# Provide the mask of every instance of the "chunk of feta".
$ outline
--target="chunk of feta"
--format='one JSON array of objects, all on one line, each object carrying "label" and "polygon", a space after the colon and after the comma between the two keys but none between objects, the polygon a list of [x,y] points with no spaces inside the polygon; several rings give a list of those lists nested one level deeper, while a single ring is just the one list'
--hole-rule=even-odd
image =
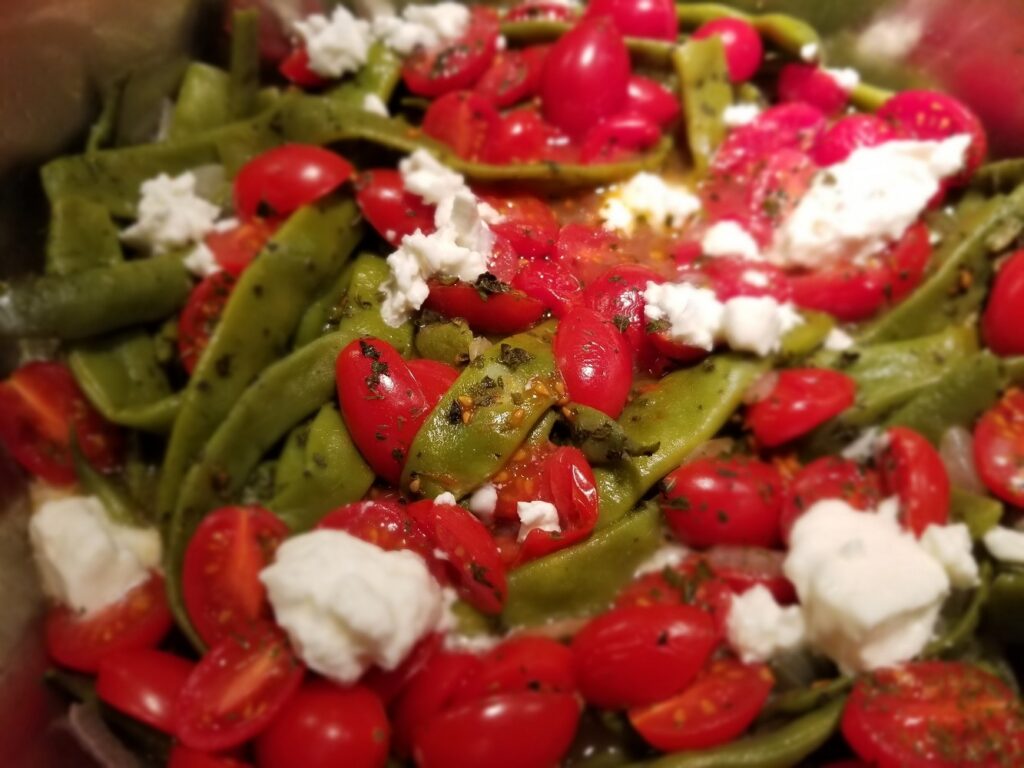
[{"label": "chunk of feta", "polygon": [[749,124],[761,113],[761,109],[757,104],[747,103],[733,104],[726,108],[723,113],[722,118],[725,125],[731,128],[740,127]]},{"label": "chunk of feta", "polygon": [[29,535],[44,591],[48,596],[77,611],[90,615],[118,601],[134,587],[146,581],[160,563],[161,543],[158,532],[151,528],[136,528],[118,524],[111,520],[99,499],[95,497],[71,496],[43,503],[32,516],[29,523]]},{"label": "chunk of feta", "polygon": [[191,252],[186,256],[183,262],[186,269],[195,276],[202,278],[208,277],[222,270],[222,268],[212,252],[205,242],[201,242],[195,246]]},{"label": "chunk of feta", "polygon": [[855,344],[854,338],[838,327],[835,327],[830,330],[823,343],[824,350],[842,352],[851,349]]},{"label": "chunk of feta", "polygon": [[344,5],[337,5],[329,17],[322,14],[314,14],[294,23],[294,29],[303,41],[309,58],[309,66],[312,71],[324,77],[335,78],[358,70],[366,63],[373,36],[370,23],[354,17]]},{"label": "chunk of feta", "polygon": [[557,508],[549,502],[538,500],[532,501],[521,501],[517,503],[517,515],[521,523],[518,538],[519,543],[523,542],[532,531],[537,530],[554,533],[561,532],[560,523]]},{"label": "chunk of feta", "polygon": [[687,283],[657,283],[648,281],[644,295],[646,319],[654,323],[668,323],[666,330],[671,338],[679,343],[711,351],[722,328],[724,307],[712,290]]},{"label": "chunk of feta", "polygon": [[699,199],[684,187],[669,184],[659,175],[647,172],[640,172],[607,194],[598,213],[607,229],[631,233],[639,222],[644,221],[653,228],[664,231],[677,228],[701,208]]},{"label": "chunk of feta", "polygon": [[737,256],[747,260],[757,260],[761,259],[760,249],[757,243],[747,230],[734,221],[722,221],[714,224],[706,231],[701,241],[701,248],[704,255],[715,257],[720,256]]},{"label": "chunk of feta", "polygon": [[443,492],[434,498],[434,504],[441,506],[455,506],[458,502],[454,494],[447,492]]},{"label": "chunk of feta", "polygon": [[749,297],[739,296],[725,302],[722,320],[722,336],[732,350],[751,352],[760,356],[765,356],[780,351],[783,337],[790,331],[803,323],[801,315],[789,303],[780,303],[771,297]]},{"label": "chunk of feta", "polygon": [[765,662],[783,653],[799,649],[806,643],[806,626],[800,606],[780,606],[770,591],[762,585],[757,585],[732,599],[726,621],[727,634],[730,645],[745,663]]},{"label": "chunk of feta", "polygon": [[820,53],[820,47],[818,43],[814,42],[809,42],[802,45],[799,51],[800,58],[804,61],[810,63],[817,61]]},{"label": "chunk of feta", "polygon": [[497,488],[492,483],[486,483],[474,491],[469,500],[469,510],[487,525],[493,521],[498,498]]},{"label": "chunk of feta", "polygon": [[299,657],[312,669],[341,684],[354,683],[372,664],[387,670],[395,669],[422,637],[445,626],[448,620],[443,593],[420,556],[408,550],[387,551],[339,530],[317,530],[290,538],[277,549],[274,562],[261,571],[260,578],[264,584],[278,624],[286,631]]},{"label": "chunk of feta", "polygon": [[929,525],[920,538],[920,544],[945,570],[953,587],[960,589],[976,586],[979,581],[978,565],[973,555],[973,544],[968,527],[962,523],[948,525]]},{"label": "chunk of feta", "polygon": [[142,183],[136,223],[121,232],[121,239],[133,246],[148,249],[157,254],[200,242],[213,228],[221,209],[196,194],[196,176],[191,172],[186,172],[174,177],[161,174]]},{"label": "chunk of feta", "polygon": [[840,455],[844,458],[861,464],[866,463],[875,457],[888,446],[889,439],[888,434],[884,432],[876,425],[863,430],[859,436],[841,450]]},{"label": "chunk of feta", "polygon": [[683,563],[690,552],[686,547],[677,543],[666,543],[660,547],[638,566],[634,573],[634,579],[652,573],[660,573],[666,568],[673,568]]},{"label": "chunk of feta", "polygon": [[389,112],[387,106],[381,98],[376,93],[367,93],[364,97],[362,103],[362,109],[366,112],[384,117],[389,117]]},{"label": "chunk of feta", "polygon": [[991,555],[1000,561],[1012,564],[1024,564],[1024,532],[1002,526],[996,526],[987,532],[983,538],[984,545]]},{"label": "chunk of feta", "polygon": [[860,76],[856,69],[850,68],[825,68],[824,71],[842,90],[848,93],[854,89],[860,82]]},{"label": "chunk of feta", "polygon": [[444,2],[434,5],[410,5],[405,7],[400,17],[388,15],[379,16],[373,20],[373,32],[376,37],[398,53],[408,55],[418,48],[434,48],[463,36],[468,28],[471,14],[465,5],[453,2]]}]

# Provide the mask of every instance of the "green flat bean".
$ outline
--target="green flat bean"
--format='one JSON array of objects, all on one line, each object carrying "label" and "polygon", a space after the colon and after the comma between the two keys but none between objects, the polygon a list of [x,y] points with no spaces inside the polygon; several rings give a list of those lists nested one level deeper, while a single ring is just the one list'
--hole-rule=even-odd
[{"label": "green flat bean", "polygon": [[370,254],[359,254],[341,273],[332,285],[311,304],[300,321],[292,346],[297,348],[318,337],[337,330],[341,321],[353,313],[379,304],[379,287],[389,274],[389,269],[384,259]]},{"label": "green flat bean", "polygon": [[702,40],[691,40],[673,51],[672,60],[679,80],[688,142],[691,156],[698,172],[706,172],[715,151],[725,136],[727,130],[723,117],[724,111],[732,104],[733,98],[723,44],[718,36]]},{"label": "green flat bean", "polygon": [[632,579],[636,567],[652,554],[662,542],[661,516],[657,505],[649,503],[622,517],[614,524],[594,533],[585,541],[524,565],[510,573],[508,598],[502,616],[502,623],[509,627],[534,626],[556,619],[591,615],[607,608],[621,587]]},{"label": "green flat bean", "polygon": [[78,481],[86,493],[99,499],[110,518],[121,525],[138,526],[143,522],[144,516],[127,492],[112,480],[94,469],[82,453],[74,435],[71,435],[71,451],[73,464]]},{"label": "green flat bean", "polygon": [[[501,33],[511,45],[525,45],[556,40],[573,27],[570,23],[547,20],[526,20],[501,23]],[[627,37],[625,41],[633,63],[640,66],[664,68],[670,66],[673,43],[651,39]]]},{"label": "green flat bean", "polygon": [[987,163],[981,166],[972,177],[970,183],[971,187],[989,195],[1010,193],[1024,182],[1024,158],[1012,158]]},{"label": "green flat bean", "polygon": [[351,109],[363,110],[363,100],[367,94],[374,94],[386,104],[390,99],[400,79],[402,61],[400,57],[383,43],[375,42],[368,51],[366,64],[347,82],[327,92],[324,97],[339,105]]},{"label": "green flat bean", "polygon": [[595,471],[600,501],[599,528],[613,523],[634,506],[651,487],[669,472],[681,464],[692,450],[715,435],[739,406],[744,391],[767,367],[767,362],[731,354],[714,356],[701,365],[671,373],[627,406],[619,420],[627,437],[641,444],[659,443],[659,448],[649,456],[627,457],[613,467],[599,467]]},{"label": "green flat bean", "polygon": [[984,613],[986,624],[996,635],[1004,640],[1015,643],[1024,642],[1024,570],[1006,568],[999,570],[993,580]]},{"label": "green flat bean", "polygon": [[227,124],[231,121],[229,102],[230,75],[222,69],[200,62],[192,62],[186,71],[173,112],[169,135],[170,140],[176,141],[195,136]]},{"label": "green flat bean", "polygon": [[53,201],[46,248],[46,274],[64,275],[95,267],[113,266],[124,261],[117,227],[104,207],[86,198],[78,197],[68,197]]},{"label": "green flat bean", "polygon": [[550,346],[555,326],[552,321],[496,344],[469,364],[424,422],[411,446],[402,477],[402,486],[430,498],[448,490],[459,498],[484,482],[505,465],[533,427],[558,398],[554,388],[555,365]]},{"label": "green flat bean", "polygon": [[570,441],[582,451],[591,464],[606,464],[618,462],[626,456],[648,456],[657,451],[660,446],[658,442],[641,444],[629,437],[621,425],[605,413],[589,407],[577,404],[571,404],[566,407]]},{"label": "green flat bean", "polygon": [[864,112],[874,112],[879,109],[894,95],[893,91],[862,82],[854,86],[849,95],[850,101],[855,107]]},{"label": "green flat bean", "polygon": [[1024,383],[1024,356],[1018,356],[1020,357],[1003,358],[1003,368],[1010,383],[1015,384],[1019,384]]},{"label": "green flat bean", "polygon": [[469,352],[474,336],[467,324],[461,319],[450,320],[444,319],[439,321],[424,324],[417,329],[414,341],[416,352],[422,357],[439,361],[451,365],[461,365],[469,362]]},{"label": "green flat bean", "polygon": [[805,714],[820,707],[837,696],[845,694],[853,684],[853,679],[846,677],[840,677],[827,681],[817,681],[809,686],[786,691],[770,699],[757,719],[763,722],[777,719],[782,716],[794,717]]},{"label": "green flat bean", "polygon": [[954,658],[958,652],[966,646],[973,637],[980,623],[984,607],[989,597],[992,574],[991,562],[983,561],[979,568],[979,584],[973,591],[967,604],[953,621],[947,624],[945,629],[925,647],[921,654],[925,658]]},{"label": "green flat bean", "polygon": [[1004,507],[1001,502],[991,497],[977,494],[954,486],[951,490],[950,509],[950,516],[952,520],[965,523],[969,529],[972,539],[976,541],[981,539],[987,531],[996,526],[1000,521],[1004,512]]},{"label": "green flat bean", "polygon": [[249,117],[257,111],[259,104],[260,46],[260,12],[254,8],[233,12],[232,21],[228,94],[228,112],[231,119],[236,120]]},{"label": "green flat bean", "polygon": [[119,113],[124,92],[125,81],[121,79],[108,84],[103,90],[101,98],[102,104],[100,114],[90,127],[86,143],[86,153],[91,153],[111,144],[114,140],[116,132]]}]

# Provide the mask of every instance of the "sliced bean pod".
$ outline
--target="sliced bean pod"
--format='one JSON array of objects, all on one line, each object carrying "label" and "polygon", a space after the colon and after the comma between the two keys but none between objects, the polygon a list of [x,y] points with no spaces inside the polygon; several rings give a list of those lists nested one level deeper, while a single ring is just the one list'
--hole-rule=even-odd
[{"label": "sliced bean pod", "polygon": [[725,136],[726,130],[723,114],[733,101],[732,92],[723,44],[719,38],[713,37],[703,40],[691,40],[673,52],[672,60],[680,82],[687,136],[691,156],[698,171],[702,172],[707,169],[714,153]]}]

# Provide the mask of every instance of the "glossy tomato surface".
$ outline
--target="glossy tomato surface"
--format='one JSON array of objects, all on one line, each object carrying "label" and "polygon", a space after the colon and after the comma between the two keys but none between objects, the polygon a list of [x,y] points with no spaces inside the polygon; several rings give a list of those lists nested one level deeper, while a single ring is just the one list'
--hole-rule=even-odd
[{"label": "glossy tomato surface", "polygon": [[919,433],[904,427],[892,427],[886,431],[887,444],[878,461],[885,491],[898,497],[900,505],[900,520],[902,525],[916,535],[921,536],[929,525],[945,525],[949,518],[951,485],[944,462],[936,449]]},{"label": "glossy tomato surface", "polygon": [[419,230],[427,235],[434,231],[434,208],[419,197],[406,190],[399,171],[384,168],[366,171],[355,179],[356,200],[364,216],[381,237],[396,248],[400,245],[403,237]]},{"label": "glossy tomato surface", "polygon": [[747,422],[759,442],[768,447],[778,446],[803,435],[853,405],[856,392],[855,382],[849,377],[837,371],[825,369],[787,369],[779,373],[777,383],[766,397],[748,407]]},{"label": "glossy tomato surface", "polygon": [[453,91],[472,87],[486,71],[496,53],[499,33],[498,16],[494,10],[482,7],[476,7],[471,10],[470,22],[465,32],[460,38],[435,48],[417,48],[406,58],[402,70],[403,80],[410,91],[420,96],[437,97]]},{"label": "glossy tomato surface", "polygon": [[1001,356],[1024,355],[1024,323],[1020,323],[1020,311],[1024,303],[1024,251],[1016,251],[1006,258],[997,272],[981,322],[981,327],[986,344],[995,353]]},{"label": "glossy tomato surface", "polygon": [[236,282],[236,278],[229,271],[225,270],[213,274],[199,282],[192,291],[179,318],[177,340],[178,355],[183,367],[188,373],[192,373],[215,330]]},{"label": "glossy tomato surface", "polygon": [[100,664],[96,680],[96,694],[103,702],[123,713],[165,733],[173,733],[175,712],[179,695],[195,664],[181,657],[157,650],[143,649],[109,656]]},{"label": "glossy tomato surface", "polygon": [[329,194],[350,179],[354,171],[352,165],[341,156],[322,147],[298,144],[286,144],[258,155],[243,166],[236,176],[234,186],[234,200],[237,213],[245,221],[258,216],[284,216]]},{"label": "glossy tomato surface", "polygon": [[990,492],[1002,500],[1017,506],[1024,506],[1024,391],[1014,387],[1006,392],[998,403],[982,415],[975,427],[973,447],[974,460],[980,477]]},{"label": "glossy tomato surface", "polygon": [[564,317],[555,334],[553,347],[556,363],[570,397],[573,401],[601,411],[616,419],[624,407],[632,385],[632,354],[625,337],[613,323],[592,310],[577,308]]}]

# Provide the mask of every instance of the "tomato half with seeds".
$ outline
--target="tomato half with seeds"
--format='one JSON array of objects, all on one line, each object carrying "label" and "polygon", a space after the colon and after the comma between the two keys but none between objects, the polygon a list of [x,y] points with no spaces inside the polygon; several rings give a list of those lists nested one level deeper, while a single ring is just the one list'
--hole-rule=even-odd
[{"label": "tomato half with seeds", "polygon": [[422,126],[423,133],[448,145],[460,157],[467,159],[477,159],[482,155],[489,137],[501,120],[494,106],[489,100],[474,92],[461,90],[447,93],[431,103],[423,117]]},{"label": "tomato half with seeds", "polygon": [[552,346],[556,362],[570,398],[575,402],[600,410],[612,418],[617,418],[624,407],[632,385],[632,357],[630,348],[624,336],[617,327],[594,311],[580,307],[563,318],[556,331]]},{"label": "tomato half with seeds", "polygon": [[731,458],[706,458],[687,463],[670,473],[663,482],[664,488],[660,504],[670,526],[682,542],[690,546],[704,548],[715,545],[739,545],[771,547],[780,541],[780,519],[783,502],[783,479],[774,465],[748,458]]},{"label": "tomato half with seeds", "polygon": [[646,707],[631,709],[628,714],[630,722],[648,744],[666,752],[705,749],[730,742],[747,730],[762,709],[774,684],[774,677],[765,664],[744,664],[734,659],[722,659],[712,663],[693,684],[676,696]]},{"label": "tomato half with seeds", "polygon": [[920,537],[929,525],[944,525],[948,522],[951,490],[949,477],[943,461],[937,450],[921,434],[904,427],[892,427],[885,432],[888,442],[878,459],[878,463],[885,492],[898,496],[900,509],[899,518],[902,526]]},{"label": "tomato half with seeds", "polygon": [[692,605],[710,614],[720,636],[725,637],[725,623],[735,592],[725,581],[718,578],[703,556],[691,554],[677,565],[667,566],[658,571],[645,574],[624,589],[616,599],[615,607],[660,605]]},{"label": "tomato half with seeds", "polygon": [[548,46],[537,45],[518,50],[512,49],[499,52],[474,87],[474,91],[490,101],[498,108],[509,107],[535,95],[539,87],[541,73]]},{"label": "tomato half with seeds", "polygon": [[226,270],[213,274],[199,282],[191,292],[179,319],[177,341],[178,354],[183,367],[191,375],[214,332],[236,282],[236,278]]},{"label": "tomato half with seeds", "polygon": [[431,543],[445,555],[441,559],[450,573],[460,595],[484,613],[499,614],[507,596],[507,580],[505,567],[493,538],[481,522],[467,510],[455,505],[440,505],[426,499],[408,506],[408,513],[426,534]]},{"label": "tomato half with seeds", "polygon": [[364,338],[351,343],[342,350],[337,359],[336,370],[338,397],[345,423],[359,451],[377,474],[394,485],[398,484],[409,447],[430,409],[425,393],[408,366],[394,347],[380,339]]},{"label": "tomato half with seeds", "polygon": [[390,169],[373,169],[358,176],[355,181],[356,199],[362,213],[377,233],[391,245],[397,248],[404,237],[418,230],[428,235],[434,231],[434,207],[426,203],[419,197],[406,190],[400,172]]},{"label": "tomato half with seeds", "polygon": [[146,581],[132,589],[118,602],[92,614],[81,616],[69,608],[62,606],[52,608],[45,621],[44,634],[46,649],[50,657],[61,666],[84,672],[95,672],[104,659],[132,651],[156,646],[171,628],[173,621],[167,601],[164,580],[159,574],[152,574]]},{"label": "tomato half with seeds", "polygon": [[777,381],[770,393],[761,400],[749,406],[747,412],[747,423],[759,443],[768,447],[778,446],[803,435],[852,406],[855,400],[856,388],[855,382],[848,376],[832,369],[786,369],[779,373]]},{"label": "tomato half with seeds", "polygon": [[281,62],[278,68],[279,72],[290,82],[303,88],[320,88],[331,81],[311,69],[308,51],[303,45],[292,50]]},{"label": "tomato half with seeds", "polygon": [[576,543],[589,536],[597,522],[598,512],[598,498],[595,478],[587,460],[579,449],[572,447],[558,447],[544,460],[541,487],[538,497],[553,504],[558,512],[560,531],[552,532],[537,529],[530,531],[521,543],[517,560],[521,563],[543,556]]},{"label": "tomato half with seeds", "polygon": [[181,657],[165,652],[149,649],[143,649],[107,657],[100,665],[96,680],[96,694],[106,704],[162,732],[174,734],[174,714],[179,694],[196,664]]},{"label": "tomato half with seeds", "polygon": [[272,562],[276,549],[288,534],[288,527],[270,511],[257,506],[230,506],[213,511],[204,518],[189,541],[183,560],[182,591],[185,607],[195,631],[206,645],[213,645],[223,638],[244,632],[252,623],[270,620],[270,608],[266,598],[266,591],[259,577],[260,571]]},{"label": "tomato half with seeds", "polygon": [[648,282],[663,282],[659,275],[649,268],[634,264],[624,264],[608,270],[586,287],[583,303],[604,319],[613,323],[618,330],[623,333],[633,352],[634,359],[638,359],[650,349],[646,331],[645,301],[643,295]]},{"label": "tomato half with seeds", "polygon": [[547,261],[538,261],[530,264],[519,271],[512,281],[512,287],[541,302],[548,311],[556,318],[563,318],[582,297],[584,289],[582,282],[567,269],[558,263]]},{"label": "tomato half with seeds", "polygon": [[511,111],[502,116],[497,124],[492,127],[483,151],[482,158],[486,162],[499,165],[503,164],[536,162],[545,157],[552,131],[534,107],[523,107]]},{"label": "tomato half with seeds", "polygon": [[269,625],[257,625],[243,636],[227,636],[210,648],[189,676],[179,696],[175,720],[175,733],[183,745],[197,750],[214,751],[229,749],[244,743],[267,727],[300,687],[305,669],[294,656],[287,640],[281,631]]},{"label": "tomato half with seeds", "polygon": [[996,354],[1002,356],[1019,355],[1024,354],[1024,327],[1019,318],[1020,307],[1024,304],[1024,250],[1019,250],[1007,257],[995,277],[981,321],[981,327],[986,344]]},{"label": "tomato half with seeds", "polygon": [[569,647],[550,638],[539,636],[522,635],[509,638],[481,657],[482,665],[478,673],[468,678],[450,703],[454,706],[501,693],[528,691],[571,693],[575,692],[574,657]]},{"label": "tomato half with seeds", "polygon": [[462,689],[478,676],[483,668],[482,659],[472,653],[441,651],[433,656],[411,680],[392,708],[392,721],[395,751],[400,755],[407,755],[411,750],[415,733],[426,723],[449,706]]},{"label": "tomato half with seeds", "polygon": [[826,455],[801,468],[789,483],[786,501],[782,512],[781,523],[783,538],[788,541],[789,534],[797,519],[817,501],[829,499],[841,499],[853,508],[863,510],[874,509],[883,498],[878,473],[851,460]]},{"label": "tomato half with seeds", "polygon": [[999,402],[982,415],[975,428],[973,447],[975,465],[982,480],[992,494],[1015,506],[1024,506],[1024,391],[1014,387],[1006,392]]},{"label": "tomato half with seeds", "polygon": [[646,705],[662,700],[681,691],[697,676],[717,642],[717,635],[711,616],[698,608],[686,605],[650,605],[652,606],[615,608],[590,621],[573,639],[571,647],[575,655],[576,678],[579,690],[588,703],[601,708],[617,708]]},{"label": "tomato half with seeds", "polygon": [[319,146],[296,144],[287,144],[266,151],[246,163],[239,171],[234,183],[234,197],[236,212],[244,222],[256,217],[285,216],[328,195],[351,178],[354,172],[353,166],[340,155]]},{"label": "tomato half with seeds", "polygon": [[479,281],[474,284],[463,282],[446,283],[436,280],[430,282],[430,292],[423,306],[446,317],[464,319],[474,331],[506,335],[522,332],[533,326],[541,317],[546,309],[543,303],[497,280],[491,279],[483,283]]},{"label": "tomato half with seeds", "polygon": [[906,663],[869,672],[858,677],[845,707],[841,732],[860,758],[881,768],[955,768],[968,765],[987,766],[1020,765],[1024,759],[1024,711],[1020,701],[999,678],[972,664],[950,661],[927,661]]},{"label": "tomato half with seeds", "polygon": [[235,277],[239,276],[259,253],[278,227],[278,222],[260,218],[255,218],[223,231],[215,230],[204,238],[205,243],[222,269]]},{"label": "tomato half with seeds", "polygon": [[436,48],[420,48],[415,50],[406,59],[402,69],[403,80],[410,91],[421,96],[436,97],[457,90],[469,88],[484,74],[496,54],[499,34],[498,14],[490,8],[475,7],[471,9],[469,24],[464,34],[459,38]]},{"label": "tomato half with seeds", "polygon": [[550,256],[554,251],[559,232],[559,224],[550,206],[543,200],[533,195],[521,194],[499,196],[483,194],[482,199],[496,210],[502,217],[500,221],[490,225],[491,230],[506,240],[519,257],[534,260]]}]

